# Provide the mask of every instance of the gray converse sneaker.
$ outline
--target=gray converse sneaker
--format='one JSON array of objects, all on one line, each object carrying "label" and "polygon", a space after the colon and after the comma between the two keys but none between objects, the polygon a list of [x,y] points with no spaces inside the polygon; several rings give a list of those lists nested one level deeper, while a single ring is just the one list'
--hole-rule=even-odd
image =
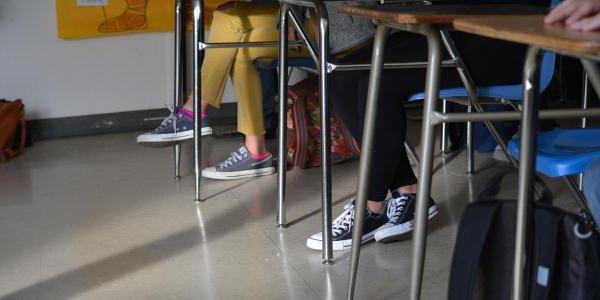
[{"label": "gray converse sneaker", "polygon": [[266,158],[259,160],[254,159],[247,148],[243,145],[241,145],[236,151],[232,152],[228,158],[218,164],[214,167],[205,168],[202,172],[202,176],[207,178],[224,180],[245,178],[258,176],[269,175],[275,173],[275,168],[273,167],[272,156],[270,153]]},{"label": "gray converse sneaker", "polygon": [[[166,146],[187,140],[192,139],[194,134],[193,127],[194,124],[192,120],[187,119],[182,113],[174,113],[172,112],[170,116],[164,119],[160,126],[150,132],[138,136],[137,141],[139,144],[151,146]],[[202,136],[208,135],[212,134],[212,129],[209,125],[207,116],[201,120],[201,132]]]},{"label": "gray converse sneaker", "polygon": [[[392,199],[388,200],[387,211],[387,215],[389,219],[389,222],[377,229],[374,234],[374,237],[377,242],[390,242],[398,239],[408,232],[412,231],[414,222],[414,214],[416,199],[414,194],[402,194],[398,192],[392,192]],[[434,201],[430,198],[428,205],[428,219],[432,218],[438,213],[438,209]]]}]

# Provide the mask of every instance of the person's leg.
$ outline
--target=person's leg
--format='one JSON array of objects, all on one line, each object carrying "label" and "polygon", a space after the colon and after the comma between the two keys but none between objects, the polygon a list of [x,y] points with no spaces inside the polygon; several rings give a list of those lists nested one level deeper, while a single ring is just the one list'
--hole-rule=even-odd
[{"label": "person's leg", "polygon": [[[370,174],[367,206],[368,210],[364,228],[362,241],[366,242],[374,238],[377,230],[388,223],[390,216],[395,218],[396,210],[408,211],[407,216],[412,214],[408,200],[393,206],[395,211],[390,215],[386,209],[386,198],[389,192],[400,188],[406,191],[412,191],[416,186],[416,179],[409,163],[404,146],[406,131],[406,118],[403,104],[407,90],[416,79],[412,79],[413,74],[394,71],[384,71],[380,85],[377,116],[372,156],[372,168]],[[331,77],[330,97],[336,110],[358,143],[362,143],[362,138],[368,88],[369,71],[353,71],[351,72],[334,72]],[[333,225],[334,250],[348,249],[351,245],[354,203],[346,206],[344,211],[336,220]],[[415,61],[410,53],[423,51],[424,42],[417,36],[410,34],[402,34],[403,38],[402,45],[410,45],[411,52],[406,49],[398,49],[391,37],[386,48],[386,61]],[[372,47],[367,46],[339,59],[343,63],[364,63],[370,61]],[[319,233],[307,238],[307,247],[314,249],[320,249],[321,234]],[[418,78],[423,85],[424,76]],[[402,55],[398,55],[395,51],[401,51]],[[393,197],[401,197],[394,192]],[[402,182],[402,187],[396,184]]]},{"label": "person's leg", "polygon": [[[277,5],[267,5],[255,4],[251,6],[241,3],[232,6],[228,6],[225,10],[214,11],[209,42],[213,43],[226,42],[242,42],[245,36],[255,28],[271,27],[276,30],[276,17]],[[232,68],[238,49],[234,48],[224,48],[222,49],[207,49],[203,64],[201,78],[202,85],[201,90],[202,135],[212,134],[212,130],[208,124],[208,120],[205,116],[206,108],[210,105],[219,109],[226,83]],[[193,100],[189,97],[181,109],[170,116],[157,128],[151,132],[138,136],[138,143],[156,146],[163,146],[193,138]],[[248,144],[260,146],[254,149],[264,146],[261,137],[251,138]]]},{"label": "person's leg", "polygon": [[[208,124],[208,120],[205,116],[206,107],[210,104],[216,107],[220,106],[221,98],[233,61],[237,52],[237,48],[227,48],[223,49],[206,49],[203,64],[201,78],[202,85],[201,90],[202,91],[201,118],[202,135],[212,134],[212,130]],[[179,111],[175,111],[161,123],[161,125],[152,131],[138,136],[137,142],[144,145],[159,146],[166,146],[193,138],[193,102],[190,95],[184,105]],[[239,10],[232,10],[227,12],[217,11],[213,13],[213,20],[211,24],[211,32],[209,36],[209,42],[240,41],[243,34],[243,30],[239,29],[238,23],[239,16],[242,12]]]},{"label": "person's leg", "polygon": [[[254,48],[239,48],[230,68],[230,72],[238,106],[238,131],[245,135],[245,144],[235,151],[224,161],[220,163],[215,167],[203,170],[203,176],[215,179],[233,179],[272,174],[275,172],[272,161],[272,155],[268,152],[264,136],[265,131],[262,108],[262,91],[259,73],[254,64],[254,60],[260,57],[274,57],[277,53],[277,49],[273,47],[258,47]],[[277,5],[263,5],[259,12],[255,4],[238,3],[236,9],[243,10],[245,14],[235,21],[242,34],[239,42],[276,41],[278,36],[276,15],[277,11]],[[218,103],[214,102],[210,104],[218,107]]]}]

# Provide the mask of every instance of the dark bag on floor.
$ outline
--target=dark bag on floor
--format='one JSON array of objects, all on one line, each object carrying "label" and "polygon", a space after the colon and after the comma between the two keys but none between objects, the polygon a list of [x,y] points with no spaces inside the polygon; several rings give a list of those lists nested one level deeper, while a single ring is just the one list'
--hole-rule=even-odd
[{"label": "dark bag on floor", "polygon": [[[532,204],[529,225],[527,252],[525,299],[600,299],[600,236],[597,232],[589,228],[582,217],[552,206],[552,196],[546,186],[541,199]],[[478,201],[467,206],[460,221],[451,269],[448,296],[450,300],[483,299],[487,300],[502,299],[511,299],[512,280],[515,240],[516,200],[500,200],[495,198],[500,188],[501,181],[508,171],[493,176],[487,188],[479,197]]]},{"label": "dark bag on floor", "polygon": [[[320,109],[318,93],[318,83],[315,77],[311,76],[288,89],[287,136],[287,162],[289,170],[294,167],[305,168],[320,166],[321,152],[321,142]],[[352,136],[343,123],[341,119],[333,110],[331,113],[331,159],[334,164],[349,160],[358,156],[359,152],[359,148]]]},{"label": "dark bag on floor", "polygon": [[9,101],[0,98],[0,161],[4,162],[16,156],[24,151],[26,143],[26,125],[24,117],[24,106],[21,100]]}]

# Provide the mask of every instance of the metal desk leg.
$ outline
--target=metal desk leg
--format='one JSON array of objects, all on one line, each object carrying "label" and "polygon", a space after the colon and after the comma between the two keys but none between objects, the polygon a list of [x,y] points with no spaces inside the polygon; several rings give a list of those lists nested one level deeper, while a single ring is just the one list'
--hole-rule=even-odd
[{"label": "metal desk leg", "polygon": [[[474,145],[473,126],[473,122],[467,122],[467,134],[466,141],[467,147],[466,145],[467,157],[467,174],[474,174],[474,168],[475,170],[474,161]],[[467,109],[469,113],[473,112],[473,106],[470,102]]]},{"label": "metal desk leg", "polygon": [[426,245],[427,219],[427,207],[430,196],[432,175],[433,155],[435,143],[435,126],[432,121],[432,116],[437,104],[439,97],[439,80],[441,64],[442,49],[440,32],[432,26],[426,25],[423,28],[423,33],[427,36],[428,48],[428,63],[426,79],[426,96],[423,111],[423,116],[421,140],[422,145],[421,154],[421,162],[419,166],[419,177],[418,190],[415,215],[415,220],[413,238],[413,249],[410,299],[415,300],[419,300],[421,291]]},{"label": "metal desk leg", "polygon": [[[183,98],[184,89],[183,80],[183,69],[182,50],[186,47],[182,47],[185,41],[182,37],[183,21],[184,20],[183,13],[182,0],[176,0],[175,3],[174,49],[174,101],[173,106],[174,110],[181,107]],[[175,180],[181,180],[180,171],[181,144],[177,143],[174,148]]]},{"label": "metal desk leg", "polygon": [[369,187],[368,180],[370,176],[371,166],[371,158],[376,121],[380,80],[383,67],[384,52],[387,36],[389,29],[384,25],[380,24],[377,28],[373,47],[372,60],[372,66],[370,74],[368,90],[366,111],[363,132],[363,139],[361,147],[361,152],[357,190],[355,204],[355,224],[353,230],[351,259],[349,283],[347,294],[347,299],[353,299],[359,259],[361,242],[365,216],[368,189]]},{"label": "metal desk leg", "polygon": [[281,228],[285,227],[286,219],[285,200],[287,151],[287,141],[286,137],[287,125],[287,94],[288,88],[287,65],[288,35],[287,27],[289,4],[282,3],[280,7],[279,19],[279,58],[279,109],[278,124],[279,128],[278,135],[278,172],[277,193],[278,197],[277,208],[277,226]]},{"label": "metal desk leg", "polygon": [[327,68],[328,62],[329,40],[328,15],[324,6],[317,6],[316,9],[319,20],[319,71],[320,75],[319,82],[319,93],[321,113],[321,166],[322,188],[322,222],[323,248],[322,259],[324,264],[331,264],[333,259],[332,242],[332,194],[331,171],[331,148],[330,121],[330,117],[328,95],[329,89],[328,85],[329,74]]},{"label": "metal desk leg", "polygon": [[586,59],[582,59],[580,60],[585,70],[588,75],[588,78],[593,87],[595,92],[600,95],[600,72],[597,63],[593,61]]},{"label": "metal desk leg", "polygon": [[521,123],[521,151],[520,158],[518,198],[515,249],[515,257],[513,273],[513,300],[518,300],[525,299],[526,286],[524,281],[527,277],[528,272],[525,268],[526,264],[525,259],[527,240],[527,225],[530,207],[530,203],[534,196],[534,179],[536,175],[536,161],[535,157],[537,140],[536,136],[538,121],[539,103],[538,99],[539,95],[539,65],[541,61],[541,52],[539,48],[533,47],[529,47],[527,51],[523,74],[523,84],[524,88],[522,118]]},{"label": "metal desk leg", "polygon": [[199,50],[199,43],[204,41],[203,0],[193,0],[193,77],[193,87],[194,121],[194,143],[193,147],[194,161],[195,189],[195,195],[194,200],[197,202],[201,201],[200,194],[201,168],[201,112],[200,114],[201,106],[201,77],[200,75],[202,62],[204,58],[204,51]]}]

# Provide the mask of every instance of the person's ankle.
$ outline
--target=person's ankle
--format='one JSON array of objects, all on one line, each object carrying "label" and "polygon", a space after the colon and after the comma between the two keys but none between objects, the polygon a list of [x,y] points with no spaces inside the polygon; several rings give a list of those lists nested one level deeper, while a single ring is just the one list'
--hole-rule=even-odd
[{"label": "person's ankle", "polygon": [[410,194],[415,195],[417,192],[417,186],[416,184],[412,184],[414,185],[403,186],[393,191],[400,193],[401,194]]},{"label": "person's ankle", "polygon": [[[258,150],[248,148],[250,149],[248,149],[251,156],[256,160],[261,160],[266,158],[270,156],[271,154],[268,150],[264,149],[258,149]],[[249,147],[247,146],[246,146],[247,148]]]},{"label": "person's ankle", "polygon": [[[194,112],[184,107],[183,107],[179,109],[178,113],[181,113],[185,118],[189,120],[193,120],[194,116]],[[206,113],[202,111],[201,115],[201,119],[203,119],[206,117]]]},{"label": "person's ankle", "polygon": [[368,201],[367,204],[367,210],[373,214],[378,215],[382,214],[385,208],[385,204],[384,202]]}]

